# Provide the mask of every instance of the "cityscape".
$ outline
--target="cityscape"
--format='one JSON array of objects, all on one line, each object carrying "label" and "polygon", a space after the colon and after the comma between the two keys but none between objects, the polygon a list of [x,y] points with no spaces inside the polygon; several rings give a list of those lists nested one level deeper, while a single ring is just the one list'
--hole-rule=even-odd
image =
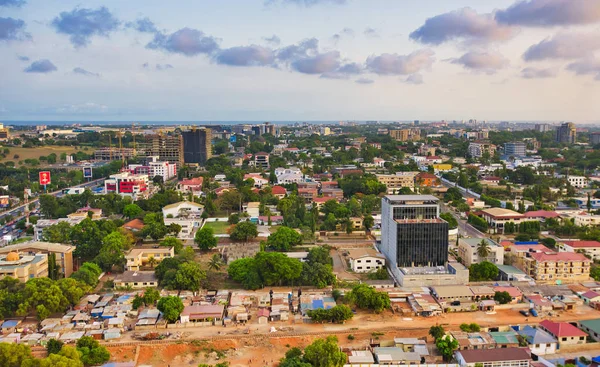
[{"label": "cityscape", "polygon": [[600,129],[598,97],[600,0],[383,1],[311,0],[139,2],[0,0],[0,222],[0,366],[129,367],[144,366],[259,367],[595,367],[600,365]]}]

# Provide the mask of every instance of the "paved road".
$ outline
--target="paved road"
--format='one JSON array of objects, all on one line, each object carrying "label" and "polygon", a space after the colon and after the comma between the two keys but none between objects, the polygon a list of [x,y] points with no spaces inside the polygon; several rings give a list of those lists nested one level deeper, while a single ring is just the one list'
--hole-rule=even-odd
[{"label": "paved road", "polygon": [[355,274],[351,273],[347,271],[347,265],[345,261],[342,257],[341,251],[335,250],[330,250],[330,254],[333,260],[333,269],[336,274],[340,279],[354,281],[360,278]]},{"label": "paved road", "polygon": [[454,216],[458,223],[459,234],[462,236],[467,236],[475,238],[486,237],[486,235],[478,230],[472,226],[465,220],[461,219],[455,212],[455,211],[444,203],[441,203],[441,211],[445,213],[449,213]]}]

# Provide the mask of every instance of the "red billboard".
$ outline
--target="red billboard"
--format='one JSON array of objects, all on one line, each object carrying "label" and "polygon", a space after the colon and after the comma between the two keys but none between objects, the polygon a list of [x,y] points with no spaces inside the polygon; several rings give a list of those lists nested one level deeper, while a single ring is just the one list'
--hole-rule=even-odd
[{"label": "red billboard", "polygon": [[51,175],[49,171],[40,171],[39,174],[39,181],[40,185],[47,185],[51,183]]}]

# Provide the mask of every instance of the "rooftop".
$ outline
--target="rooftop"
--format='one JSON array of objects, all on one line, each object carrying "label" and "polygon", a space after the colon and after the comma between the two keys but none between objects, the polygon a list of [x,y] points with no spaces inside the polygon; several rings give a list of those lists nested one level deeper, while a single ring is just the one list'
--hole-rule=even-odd
[{"label": "rooftop", "polygon": [[439,298],[451,298],[456,296],[459,297],[468,297],[473,296],[473,292],[471,290],[468,286],[452,285],[448,286],[435,286],[431,288]]},{"label": "rooftop", "polygon": [[549,218],[555,218],[559,217],[559,214],[553,211],[539,210],[537,211],[531,211],[524,213],[524,216],[528,218],[534,218],[538,217]]},{"label": "rooftop", "polygon": [[483,213],[496,218],[524,218],[523,214],[521,214],[515,211],[507,209],[501,208],[490,208],[488,209],[483,209],[482,211]]},{"label": "rooftop", "polygon": [[180,202],[179,202],[164,206],[162,209],[173,209],[178,207],[182,205],[186,205],[193,206],[199,208],[203,208],[204,206],[200,204],[194,202],[188,201],[182,201]]},{"label": "rooftop", "polygon": [[173,247],[168,247],[160,246],[162,247],[154,248],[147,248],[149,247],[143,248],[135,248],[131,250],[130,251],[126,256],[138,256],[141,254],[166,254],[171,253]]},{"label": "rooftop", "polygon": [[539,325],[556,337],[587,337],[588,334],[584,332],[576,327],[566,322],[555,322],[548,320],[543,320]]},{"label": "rooftop", "polygon": [[592,319],[590,320],[584,320],[579,322],[580,325],[585,327],[593,332],[598,333],[600,333],[600,319]]},{"label": "rooftop", "polygon": [[511,361],[532,360],[528,351],[529,350],[514,347],[514,348],[483,349],[458,351],[462,356],[466,363],[471,363],[498,362]]},{"label": "rooftop", "polygon": [[536,253],[531,253],[532,258],[539,262],[554,261],[580,261],[589,262],[592,261],[580,253],[562,252],[557,253],[553,252],[538,252]]},{"label": "rooftop", "polygon": [[0,249],[0,253],[7,253],[13,251],[22,251],[28,249],[34,249],[42,251],[52,252],[57,253],[68,253],[74,251],[74,246],[66,245],[56,243],[33,241],[7,246]]},{"label": "rooftop", "polygon": [[522,336],[526,338],[529,344],[555,343],[558,342],[552,335],[545,331],[539,328],[535,328],[527,325],[518,332]]},{"label": "rooftop", "polygon": [[372,248],[363,248],[359,249],[353,249],[348,251],[349,255],[349,257],[353,259],[357,259],[365,257],[376,257],[380,258],[385,259],[385,256],[374,249]]},{"label": "rooftop", "polygon": [[157,280],[154,271],[125,271],[124,273],[119,275],[115,276],[114,283],[122,282],[156,282]]},{"label": "rooftop", "polygon": [[397,202],[432,202],[436,203],[440,201],[439,200],[438,198],[432,195],[386,195],[385,197],[388,201]]},{"label": "rooftop", "polygon": [[480,244],[482,240],[485,240],[490,246],[495,247],[499,247],[500,245],[494,241],[488,238],[462,238],[459,240],[470,246],[470,247],[475,248]]},{"label": "rooftop", "polygon": [[571,247],[576,248],[600,248],[600,242],[591,240],[590,241],[584,240],[580,240],[582,241],[560,241],[560,243],[562,243]]}]

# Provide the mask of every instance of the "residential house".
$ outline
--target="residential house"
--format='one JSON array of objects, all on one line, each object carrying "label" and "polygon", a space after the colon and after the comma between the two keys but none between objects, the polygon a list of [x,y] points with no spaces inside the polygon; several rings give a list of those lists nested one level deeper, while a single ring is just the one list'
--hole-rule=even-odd
[{"label": "residential house", "polygon": [[451,336],[458,341],[458,350],[486,349],[491,349],[495,348],[495,342],[488,332],[471,332],[469,333],[461,331],[451,331]]},{"label": "residential house", "polygon": [[254,181],[254,187],[261,189],[264,186],[269,184],[269,180],[262,177],[262,175],[255,173],[249,173],[244,175],[243,180],[244,178],[244,181],[251,179]]},{"label": "residential house", "polygon": [[203,205],[194,202],[186,201],[180,202],[168,205],[162,208],[163,218],[177,218],[181,217],[186,218],[200,218],[202,213],[204,209]]},{"label": "residential house", "polygon": [[539,282],[556,283],[556,281],[565,282],[580,282],[589,280],[591,260],[579,253],[561,252],[557,253],[553,252],[535,252],[529,254],[523,258],[522,269],[528,276]]},{"label": "residential house", "polygon": [[287,194],[287,192],[285,188],[281,186],[276,185],[271,188],[272,194],[273,195],[278,198],[281,199],[283,199]]},{"label": "residential house", "polygon": [[[468,267],[475,263],[479,263],[483,261],[488,261],[497,264],[504,264],[504,248],[494,241],[488,238],[460,238],[458,242],[458,253],[463,262],[464,265]],[[489,254],[485,259],[481,259],[478,253],[480,245],[483,240],[488,244]]]},{"label": "residential house", "polygon": [[124,224],[122,227],[132,232],[138,232],[142,230],[145,226],[142,220],[137,218],[136,218]]},{"label": "residential house", "polygon": [[125,271],[124,273],[116,275],[114,281],[114,288],[123,288],[144,289],[148,287],[158,287],[158,280],[155,275],[155,271]]},{"label": "residential house", "polygon": [[518,303],[522,301],[523,299],[523,295],[521,291],[516,287],[510,286],[496,286],[493,288],[495,292],[506,292],[511,296],[512,300],[510,303]]},{"label": "residential house", "polygon": [[372,248],[363,248],[361,249],[353,249],[348,251],[348,257],[350,260],[350,265],[352,270],[357,273],[364,273],[376,271],[376,270],[381,268],[385,268],[385,256]]},{"label": "residential house", "polygon": [[[88,207],[81,208],[76,210],[76,212],[67,215],[67,218],[71,219],[80,218],[84,219],[89,217],[93,220],[98,220],[102,218],[103,213],[102,209],[98,208],[92,208],[88,206]],[[91,217],[90,215],[91,212]]]},{"label": "residential house", "polygon": [[558,348],[563,345],[585,344],[588,334],[567,322],[556,322],[549,320],[544,320],[538,325],[541,329],[546,331],[558,340]]},{"label": "residential house", "polygon": [[415,185],[419,187],[435,187],[440,185],[440,179],[435,175],[430,173],[424,172],[420,172],[415,178]]},{"label": "residential house", "polygon": [[473,294],[473,298],[476,302],[477,301],[485,299],[493,299],[495,293],[494,289],[488,286],[470,286],[470,288]]},{"label": "residential house", "polygon": [[592,260],[600,260],[600,242],[592,240],[580,240],[578,241],[559,241],[557,244],[560,250],[560,251],[571,252],[583,252],[588,255],[592,257]]},{"label": "residential house", "polygon": [[490,335],[496,344],[496,348],[504,348],[519,347],[519,340],[517,332],[511,329],[509,331],[505,331],[489,332]]},{"label": "residential house", "polygon": [[600,302],[600,293],[595,292],[596,291],[589,291],[584,293],[579,296],[583,299],[584,303],[588,304],[596,303]]},{"label": "residential house", "polygon": [[513,367],[529,367],[532,360],[529,352],[527,349],[517,348],[511,348],[487,349],[462,350],[455,353],[455,357],[460,367],[473,367],[482,365],[486,367],[504,367],[508,366]]},{"label": "residential house", "polygon": [[526,220],[535,221],[533,220],[540,221],[544,221],[547,219],[556,219],[560,218],[560,215],[554,211],[538,210],[536,211],[530,211],[526,212],[523,214]]},{"label": "residential house", "polygon": [[321,193],[324,198],[325,197],[333,199],[339,201],[343,199],[343,190],[338,188],[325,188],[321,190]]},{"label": "residential house", "polygon": [[447,285],[445,286],[437,286],[431,287],[432,294],[440,304],[444,307],[448,304],[455,302],[472,302],[473,297],[473,293],[468,286],[456,285]]},{"label": "residential house", "polygon": [[185,179],[178,182],[177,187],[177,191],[184,193],[191,193],[198,196],[202,191],[203,181],[203,177],[197,177],[190,179]]},{"label": "residential house", "polygon": [[149,264],[151,257],[155,263],[154,266],[156,265],[166,258],[171,258],[175,255],[174,251],[174,247],[160,247],[156,248],[153,247],[149,248],[134,248],[131,250],[125,256],[127,262],[126,265],[128,271],[138,271],[142,267]]},{"label": "residential house", "polygon": [[397,347],[373,347],[373,353],[377,362],[380,366],[391,365],[402,365],[419,364],[421,361],[421,357],[418,353],[414,352],[406,352],[402,349]]},{"label": "residential house", "polygon": [[505,224],[511,222],[517,224],[521,222],[525,218],[523,214],[517,212],[512,210],[500,208],[489,208],[481,211],[481,216],[488,224],[493,233],[497,233],[501,234],[505,232],[504,231]]},{"label": "residential house", "polygon": [[213,305],[201,305],[198,304],[194,305],[189,305],[184,308],[180,315],[180,319],[181,323],[196,322],[210,322],[215,324],[215,325],[223,319],[224,309],[224,305],[219,304]]},{"label": "residential house", "polygon": [[598,319],[594,319],[579,321],[579,325],[580,329],[587,333],[592,339],[596,341],[600,341],[600,318]]},{"label": "residential house", "polygon": [[555,354],[557,349],[558,342],[552,335],[540,328],[535,328],[528,325],[519,330],[518,333],[520,335],[527,341],[529,348],[533,354],[538,355],[542,355]]}]

